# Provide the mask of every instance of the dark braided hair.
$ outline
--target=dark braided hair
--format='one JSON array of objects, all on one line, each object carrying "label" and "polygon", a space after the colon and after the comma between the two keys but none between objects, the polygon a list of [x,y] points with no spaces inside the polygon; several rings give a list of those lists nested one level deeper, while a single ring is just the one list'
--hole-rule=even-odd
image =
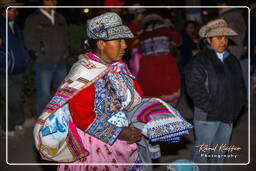
[{"label": "dark braided hair", "polygon": [[87,52],[91,52],[95,53],[97,49],[97,41],[99,40],[91,39],[90,38],[84,41],[84,51]]}]

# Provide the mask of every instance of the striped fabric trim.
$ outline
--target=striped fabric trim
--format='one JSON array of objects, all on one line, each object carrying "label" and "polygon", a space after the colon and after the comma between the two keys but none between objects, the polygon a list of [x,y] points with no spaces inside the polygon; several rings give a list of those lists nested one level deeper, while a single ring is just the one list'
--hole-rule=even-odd
[{"label": "striped fabric trim", "polygon": [[169,111],[163,104],[159,102],[156,102],[152,104],[147,106],[144,110],[143,109],[137,117],[137,121],[145,123],[149,122],[151,120],[150,116],[156,114],[165,113],[169,113]]},{"label": "striped fabric trim", "polygon": [[34,122],[42,125],[45,123],[45,120],[39,119],[38,119]]},{"label": "striped fabric trim", "polygon": [[81,77],[76,80],[82,83],[86,84],[90,83],[90,81],[84,78]]}]

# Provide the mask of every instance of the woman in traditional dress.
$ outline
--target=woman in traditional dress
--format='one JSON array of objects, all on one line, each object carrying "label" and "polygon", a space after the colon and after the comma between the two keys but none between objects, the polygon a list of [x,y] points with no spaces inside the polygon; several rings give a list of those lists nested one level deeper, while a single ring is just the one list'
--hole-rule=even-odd
[{"label": "woman in traditional dress", "polygon": [[142,26],[143,31],[139,37],[140,41],[140,51],[142,54],[142,58],[140,62],[140,66],[138,74],[138,81],[143,91],[144,97],[158,97],[172,105],[176,105],[178,99],[180,95],[180,75],[178,67],[175,58],[172,54],[173,47],[177,47],[181,45],[181,37],[177,33],[173,31],[165,25],[162,17],[156,14],[150,14],[145,17],[142,23],[143,27]]},{"label": "woman in traditional dress", "polygon": [[[86,163],[138,163],[140,159],[138,155],[136,142],[140,140],[142,135],[140,130],[136,128],[132,128],[126,123],[126,127],[119,127],[108,121],[112,115],[116,115],[117,117],[114,122],[119,122],[117,118],[123,116],[117,112],[122,108],[122,110],[127,110],[141,102],[141,91],[137,83],[125,64],[121,60],[127,46],[124,39],[133,37],[133,35],[127,26],[123,25],[120,17],[115,13],[105,13],[88,21],[87,26],[88,43],[90,46],[87,53],[80,56],[78,61],[73,66],[60,87],[56,94],[51,101],[45,108],[44,112],[49,118],[49,114],[54,113],[57,117],[61,110],[65,110],[64,113],[68,113],[66,119],[62,116],[57,120],[61,125],[65,125],[63,120],[68,120],[68,137],[75,137],[75,139],[70,138],[68,143],[69,148],[73,148],[74,159],[69,161],[77,163],[79,162]],[[129,165],[111,165],[107,166],[101,165],[97,166],[93,165],[82,166],[76,165],[59,165],[58,171],[69,170],[75,171],[82,170],[128,170],[137,166]],[[41,141],[36,140],[39,144],[42,142],[50,142],[50,140],[42,140],[52,133],[54,128],[45,124],[41,131],[44,136]],[[48,154],[55,149],[55,155],[53,155],[52,160],[61,161],[55,157],[59,148],[54,148],[46,150]],[[45,155],[41,148],[41,155],[49,160]],[[70,132],[72,125],[75,128]],[[60,131],[58,125],[56,129]],[[79,143],[78,147],[74,146]]]},{"label": "woman in traditional dress", "polygon": [[59,165],[58,171],[70,170],[71,171],[94,170],[106,171],[135,170],[152,170],[151,165],[145,166],[139,165],[136,163],[151,163],[153,158],[160,158],[160,149],[156,146],[150,144],[150,141],[154,142],[159,141],[179,141],[179,135],[188,134],[188,130],[191,126],[185,121],[181,117],[174,109],[158,99],[142,99],[142,92],[134,77],[130,72],[125,64],[121,60],[126,48],[125,38],[132,38],[133,35],[127,26],[123,25],[120,17],[115,13],[105,13],[88,21],[87,28],[88,41],[87,42],[87,53],[80,55],[79,59],[72,67],[70,71],[54,96],[47,105],[37,121],[34,130],[35,143],[43,159],[60,162],[72,162],[72,165]]}]

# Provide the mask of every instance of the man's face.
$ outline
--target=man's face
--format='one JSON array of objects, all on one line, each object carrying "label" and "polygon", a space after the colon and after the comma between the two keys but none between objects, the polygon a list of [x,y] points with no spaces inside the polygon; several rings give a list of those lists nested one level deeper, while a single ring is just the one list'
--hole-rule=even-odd
[{"label": "man's face", "polygon": [[9,8],[7,12],[6,14],[5,12],[6,18],[8,18],[9,21],[13,21],[17,18],[18,14],[18,12],[17,8]]},{"label": "man's face", "polygon": [[[43,6],[56,6],[57,4],[57,0],[43,0]],[[55,8],[44,8],[46,11],[48,10],[52,11],[51,10]]]},{"label": "man's face", "polygon": [[221,53],[225,51],[228,45],[228,41],[227,37],[223,36],[219,36],[217,37],[207,38],[207,40],[210,46],[218,52]]},{"label": "man's face", "polygon": [[57,4],[57,0],[43,0],[43,6],[56,6]]}]

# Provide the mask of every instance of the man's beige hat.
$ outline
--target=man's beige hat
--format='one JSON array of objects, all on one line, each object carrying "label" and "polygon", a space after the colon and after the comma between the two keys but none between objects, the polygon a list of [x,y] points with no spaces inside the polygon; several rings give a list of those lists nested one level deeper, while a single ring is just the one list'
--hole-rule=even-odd
[{"label": "man's beige hat", "polygon": [[234,30],[230,28],[224,19],[217,19],[209,22],[205,25],[200,28],[199,33],[200,37],[205,38],[220,36],[236,36],[238,35]]}]

